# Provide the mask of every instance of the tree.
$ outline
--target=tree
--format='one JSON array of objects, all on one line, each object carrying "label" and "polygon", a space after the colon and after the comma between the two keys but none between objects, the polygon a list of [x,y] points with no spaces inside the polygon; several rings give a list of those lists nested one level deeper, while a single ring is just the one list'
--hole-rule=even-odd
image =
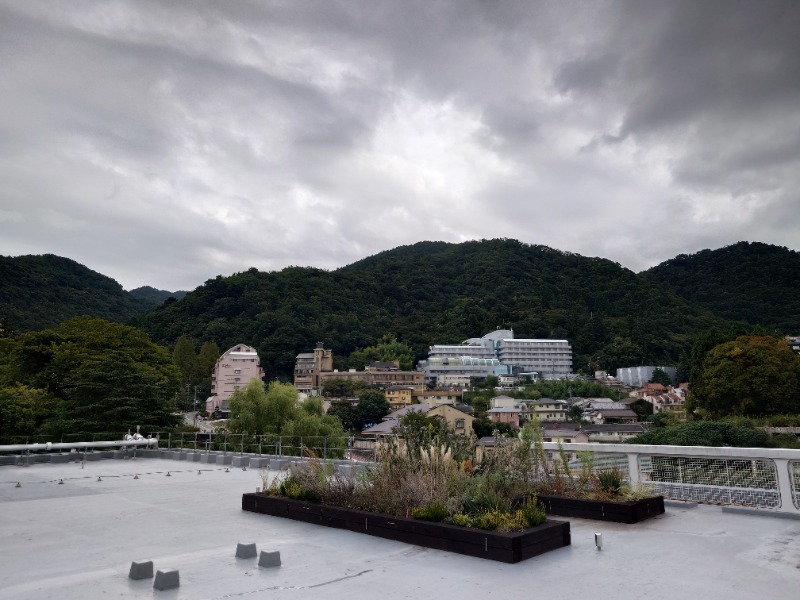
[{"label": "tree", "polygon": [[580,423],[583,416],[583,408],[577,404],[573,404],[568,407],[567,414],[569,420],[575,423]]},{"label": "tree", "polygon": [[734,340],[717,345],[705,355],[702,365],[702,374],[696,387],[692,392],[694,406],[699,414],[714,418],[728,415],[755,416],[800,413],[800,356],[793,352],[784,340],[766,336],[740,336]]},{"label": "tree", "polygon": [[351,368],[360,369],[374,361],[388,362],[397,361],[401,370],[411,370],[414,362],[414,353],[410,346],[404,343],[399,342],[395,337],[387,334],[382,337],[378,343],[374,346],[356,350],[351,354],[348,362]]},{"label": "tree", "polygon": [[54,413],[57,403],[57,399],[45,390],[20,384],[0,388],[0,439],[5,443],[21,443],[20,437],[33,438],[41,429],[42,424]]},{"label": "tree", "polygon": [[500,436],[512,437],[516,434],[509,423],[501,422],[494,422],[485,417],[479,417],[473,420],[473,431],[478,438],[493,436],[496,433]]},{"label": "tree", "polygon": [[672,386],[672,381],[667,373],[663,369],[656,367],[653,372],[649,382],[656,383],[664,385],[666,387]]},{"label": "tree", "polygon": [[260,380],[254,379],[245,388],[235,391],[229,400],[230,414],[228,426],[231,431],[238,433],[250,433],[258,435],[270,433],[279,435],[284,425],[298,416],[299,412],[299,394],[294,386],[275,381],[270,383],[266,389]]},{"label": "tree", "polygon": [[208,341],[203,343],[197,357],[197,371],[195,376],[199,380],[210,379],[215,365],[220,355],[220,350],[216,343],[212,341]]},{"label": "tree", "polygon": [[198,368],[194,342],[187,335],[182,335],[176,342],[173,352],[173,359],[181,374],[180,389],[180,404],[182,408],[189,409],[192,405],[193,394],[192,387],[196,385],[197,379]]},{"label": "tree", "polygon": [[326,380],[322,387],[321,392],[323,396],[338,398],[352,397],[360,390],[369,388],[367,383],[362,381],[337,378],[332,378]]},{"label": "tree", "polygon": [[315,396],[309,396],[301,403],[301,409],[304,413],[320,416],[324,415],[324,406],[322,398]]},{"label": "tree", "polygon": [[382,391],[371,389],[359,391],[359,401],[355,408],[356,421],[355,425],[357,430],[362,430],[367,427],[381,422],[384,416],[391,412],[391,408]]},{"label": "tree", "polygon": [[35,419],[40,433],[123,432],[140,425],[153,429],[175,426],[179,418],[173,415],[172,399],[177,390],[180,374],[167,350],[153,343],[145,333],[132,327],[86,317],[78,317],[65,322],[53,329],[22,334],[7,358],[5,378],[8,385],[39,389],[40,398],[53,398],[46,402],[48,414]]},{"label": "tree", "polygon": [[696,446],[769,447],[769,440],[767,434],[762,430],[744,426],[738,426],[725,421],[696,421],[672,426],[658,427],[626,441],[633,444]]},{"label": "tree", "polygon": [[334,401],[329,408],[328,415],[337,417],[346,431],[361,431],[363,428],[358,427],[359,422],[355,406],[349,402],[345,401]]}]

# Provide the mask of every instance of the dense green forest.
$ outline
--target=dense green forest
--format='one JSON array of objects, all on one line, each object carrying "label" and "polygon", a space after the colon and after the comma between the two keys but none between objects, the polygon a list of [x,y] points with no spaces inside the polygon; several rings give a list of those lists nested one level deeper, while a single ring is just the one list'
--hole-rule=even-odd
[{"label": "dense green forest", "polygon": [[723,322],[718,317],[673,295],[666,286],[658,286],[609,260],[586,257],[510,240],[490,240],[462,243],[424,242],[384,252],[334,271],[294,267],[267,273],[253,269],[230,276],[213,278],[177,302],[168,303],[134,321],[158,342],[171,344],[184,333],[199,341],[214,340],[222,350],[242,341],[257,347],[268,378],[290,374],[297,353],[311,348],[319,340],[341,357],[371,345],[388,333],[411,347],[417,359],[425,357],[429,344],[456,343],[500,327],[513,328],[518,337],[568,338],[573,346],[575,369],[599,368],[611,369],[632,364],[677,362],[682,352],[689,352],[694,333]]},{"label": "dense green forest", "polygon": [[89,432],[123,432],[142,425],[146,431],[176,426],[181,419],[172,414],[180,375],[168,351],[150,340],[146,334],[137,328],[88,317],[77,317],[64,322],[55,328],[26,333],[14,338],[0,337],[0,441],[7,443],[42,435],[59,436],[64,433]]},{"label": "dense green forest", "polygon": [[72,260],[52,255],[0,257],[0,317],[16,331],[28,331],[52,327],[75,316],[87,315],[117,322],[125,322],[152,309],[154,305],[136,298],[125,291],[115,280],[95,272]]},{"label": "dense green forest", "polygon": [[704,307],[722,318],[777,330],[787,335],[800,334],[800,253],[782,247],[754,242],[741,242],[716,250],[704,250],[692,255],[680,255],[643,273],[644,277],[657,284],[669,287],[687,301]]},{"label": "dense green forest", "polygon": [[333,271],[292,266],[272,273],[253,269],[227,277],[217,276],[178,300],[168,299],[181,295],[145,287],[128,294],[117,283],[70,260],[53,256],[0,257],[0,321],[13,330],[26,331],[51,327],[75,315],[89,315],[135,325],[147,331],[157,342],[172,347],[183,334],[198,343],[214,342],[223,350],[241,341],[257,347],[268,378],[290,376],[297,352],[309,351],[318,340],[334,350],[340,368],[354,351],[371,347],[386,334],[411,347],[414,360],[425,357],[429,344],[456,343],[500,327],[513,328],[517,336],[567,338],[573,346],[575,370],[607,369],[644,363],[687,365],[693,337],[711,327],[726,329],[731,319],[790,334],[800,331],[800,305],[794,300],[800,291],[800,254],[780,247],[744,242],[725,248],[676,258],[638,275],[607,259],[591,258],[512,240],[484,240],[457,244],[426,242],[395,248]]},{"label": "dense green forest", "polygon": [[160,290],[147,285],[130,290],[128,293],[132,296],[148,303],[154,307],[163,303],[171,298],[178,300],[184,297],[189,292],[185,291],[180,291],[172,292],[165,290]]}]

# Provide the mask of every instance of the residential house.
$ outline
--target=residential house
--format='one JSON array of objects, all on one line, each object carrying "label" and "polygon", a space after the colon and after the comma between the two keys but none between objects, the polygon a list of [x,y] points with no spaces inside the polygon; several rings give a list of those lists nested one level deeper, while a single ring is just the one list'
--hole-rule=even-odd
[{"label": "residential house", "polygon": [[549,398],[541,398],[534,401],[530,402],[531,409],[535,411],[540,422],[563,422],[567,421],[567,416],[569,405],[567,401],[563,400],[556,400]]},{"label": "residential house", "polygon": [[508,423],[512,428],[517,429],[521,428],[524,423],[523,409],[515,406],[503,406],[491,409],[486,411],[486,415],[489,420],[495,423]]},{"label": "residential house", "polygon": [[431,408],[441,405],[446,404],[454,406],[460,403],[462,396],[462,392],[454,389],[436,389],[432,390],[425,390],[421,392],[415,392],[412,398],[421,404],[426,405]]},{"label": "residential house", "polygon": [[384,389],[384,394],[387,401],[393,410],[396,410],[412,404],[412,393],[414,392],[414,388],[409,386],[391,385]]},{"label": "residential house", "polygon": [[628,408],[612,408],[610,409],[602,408],[595,411],[595,414],[588,419],[595,424],[628,424],[638,422],[638,415],[632,410]]},{"label": "residential house", "polygon": [[368,428],[361,432],[362,438],[359,442],[359,449],[367,449],[367,445],[371,444],[373,448],[382,440],[395,436],[394,428],[399,426],[401,418],[410,412],[421,412],[427,416],[441,419],[446,423],[449,430],[457,434],[468,436],[472,435],[474,418],[473,416],[450,405],[442,405],[432,408],[419,404],[412,404],[401,409],[392,412],[385,416],[382,422]]},{"label": "residential house", "polygon": [[588,436],[589,443],[622,443],[631,438],[641,434],[648,430],[646,424],[642,423],[632,423],[630,424],[597,424],[587,425],[581,428],[581,431]]}]

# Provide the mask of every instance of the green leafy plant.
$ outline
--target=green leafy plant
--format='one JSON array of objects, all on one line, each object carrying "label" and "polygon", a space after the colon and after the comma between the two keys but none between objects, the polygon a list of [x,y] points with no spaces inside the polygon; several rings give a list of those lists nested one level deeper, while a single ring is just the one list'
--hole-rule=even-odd
[{"label": "green leafy plant", "polygon": [[624,474],[617,468],[613,468],[608,470],[602,471],[597,475],[599,487],[602,492],[613,494],[619,494],[624,482]]},{"label": "green leafy plant", "polygon": [[448,511],[445,505],[437,501],[434,501],[422,507],[416,507],[411,510],[411,516],[417,519],[436,522],[442,522],[449,516]]}]

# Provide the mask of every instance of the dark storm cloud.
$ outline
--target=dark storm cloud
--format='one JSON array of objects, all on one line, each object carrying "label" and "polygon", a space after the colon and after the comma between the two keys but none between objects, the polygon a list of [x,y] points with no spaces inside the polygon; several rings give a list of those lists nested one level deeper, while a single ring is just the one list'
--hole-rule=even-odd
[{"label": "dark storm cloud", "polygon": [[556,2],[175,2],[118,0],[22,3],[0,0],[0,101],[1,253],[10,254],[51,252],[69,256],[118,279],[127,286],[191,287],[216,274],[297,264],[332,268],[395,246],[425,239],[461,240],[504,236],[612,259],[637,270],[678,254],[752,238],[799,248],[800,19],[796,2],[658,2],[654,1]]}]

